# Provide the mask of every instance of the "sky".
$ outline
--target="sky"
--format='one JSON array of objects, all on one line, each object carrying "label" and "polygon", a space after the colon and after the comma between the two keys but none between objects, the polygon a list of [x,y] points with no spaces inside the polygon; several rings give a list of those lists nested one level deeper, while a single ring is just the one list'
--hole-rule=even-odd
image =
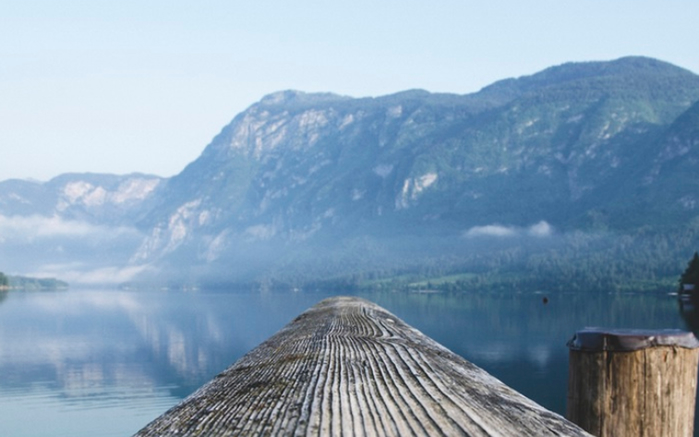
[{"label": "sky", "polygon": [[629,55],[651,56],[699,73],[699,57],[696,46],[699,41],[699,3],[695,0],[574,0],[492,0],[488,1],[426,0],[280,1],[182,0],[0,0],[0,181],[12,178],[47,180],[62,173],[83,172],[124,174],[138,172],[172,177],[199,156],[211,139],[238,114],[267,94],[287,89],[315,92],[330,92],[357,97],[386,95],[408,89],[464,94],[476,91],[497,80],[531,74],[548,67],[571,61],[610,60]]}]

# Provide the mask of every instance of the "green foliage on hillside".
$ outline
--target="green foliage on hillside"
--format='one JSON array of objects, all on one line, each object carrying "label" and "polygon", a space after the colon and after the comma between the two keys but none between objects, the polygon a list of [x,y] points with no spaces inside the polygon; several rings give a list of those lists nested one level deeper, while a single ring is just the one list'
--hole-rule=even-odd
[{"label": "green foliage on hillside", "polygon": [[7,276],[1,272],[0,273],[0,289],[7,288],[9,284]]},{"label": "green foliage on hillside", "polygon": [[[221,226],[243,229],[263,223],[277,223],[276,230],[296,235],[324,225],[322,214],[332,212],[332,224],[341,236],[343,223],[355,228],[360,220],[391,222],[396,229],[401,219],[414,222],[427,215],[438,217],[444,223],[463,227],[498,222],[523,226],[542,219],[571,230],[589,225],[582,219],[589,211],[604,219],[604,226],[622,231],[635,228],[639,222],[627,223],[616,218],[629,208],[634,193],[654,208],[646,208],[644,217],[656,221],[672,200],[648,191],[635,193],[658,150],[647,150],[641,155],[639,148],[651,142],[699,96],[699,76],[658,60],[636,57],[609,62],[564,64],[530,76],[502,81],[466,97],[413,90],[373,99],[354,99],[289,91],[272,94],[236,117],[207,148],[203,155],[167,184],[168,197],[179,200],[169,208],[204,199],[199,209],[211,208]],[[437,177],[429,187],[415,187],[427,173]],[[165,221],[172,210],[155,208],[156,218]]]},{"label": "green foliage on hillside", "polygon": [[53,278],[36,278],[20,276],[6,276],[8,288],[31,291],[36,290],[59,290],[66,289],[70,286],[66,282]]},{"label": "green foliage on hillside", "polygon": [[617,234],[605,231],[587,233],[578,231],[544,238],[521,237],[511,238],[485,238],[480,244],[467,238],[439,240],[438,236],[427,236],[421,243],[414,241],[399,241],[355,240],[344,246],[344,250],[318,248],[295,252],[293,258],[279,259],[275,266],[264,273],[235,284],[225,281],[214,284],[201,282],[196,285],[203,288],[213,285],[224,288],[237,287],[311,290],[316,289],[330,289],[350,292],[364,289],[389,291],[434,292],[542,291],[547,293],[575,291],[609,293],[640,291],[675,292],[678,276],[686,264],[687,255],[699,246],[699,225],[691,225],[671,232],[642,229],[630,234]]},{"label": "green foliage on hillside", "polygon": [[[575,232],[546,241],[494,242],[491,249],[458,250],[453,244],[470,244],[462,238],[451,242],[423,240],[425,248],[415,241],[401,245],[373,240],[346,245],[346,250],[325,251],[321,248],[294,251],[292,258],[279,257],[261,273],[255,273],[237,286],[311,290],[316,289],[356,290],[367,289],[394,291],[433,291],[456,292],[489,291],[525,291],[538,290],[549,292],[582,291],[589,292],[674,291],[678,275],[685,263],[686,255],[699,245],[699,232],[694,229],[671,232],[639,231],[633,234],[617,235],[610,232],[583,233]],[[233,284],[224,280],[219,286],[228,287]],[[209,284],[199,282],[199,286],[205,287]]]},{"label": "green foliage on hillside", "polygon": [[690,285],[699,286],[699,253],[695,252],[692,258],[688,263],[687,267],[680,277],[680,287],[685,284]]}]

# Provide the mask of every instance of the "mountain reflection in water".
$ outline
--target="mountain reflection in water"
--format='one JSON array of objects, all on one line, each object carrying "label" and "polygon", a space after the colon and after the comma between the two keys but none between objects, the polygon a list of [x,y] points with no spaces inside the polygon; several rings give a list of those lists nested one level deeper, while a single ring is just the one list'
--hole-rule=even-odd
[{"label": "mountain reflection in water", "polygon": [[[0,435],[27,436],[50,435],[92,436],[129,435],[172,406],[324,297],[341,293],[180,292],[72,291],[49,293],[8,293],[0,299]],[[565,413],[568,353],[566,343],[576,330],[589,326],[635,328],[685,328],[673,296],[650,294],[563,294],[547,295],[548,302],[543,304],[543,295],[534,293],[445,295],[437,294],[374,293],[360,295],[379,304],[419,330],[498,377],[507,384],[554,411]],[[37,422],[37,414],[48,419]]]}]

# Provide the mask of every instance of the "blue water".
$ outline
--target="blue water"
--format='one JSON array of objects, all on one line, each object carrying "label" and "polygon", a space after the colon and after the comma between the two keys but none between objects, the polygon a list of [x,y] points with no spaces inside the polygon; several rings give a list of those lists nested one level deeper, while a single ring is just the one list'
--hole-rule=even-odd
[{"label": "blue water", "polygon": [[[130,436],[249,351],[317,301],[334,293],[187,292],[81,291],[0,293],[0,436]],[[383,293],[363,295],[546,407],[563,414],[565,410],[568,354],[566,342],[577,330],[588,326],[628,328],[686,328],[674,298],[664,294],[588,294],[550,294],[546,305],[540,293],[454,295]]]}]

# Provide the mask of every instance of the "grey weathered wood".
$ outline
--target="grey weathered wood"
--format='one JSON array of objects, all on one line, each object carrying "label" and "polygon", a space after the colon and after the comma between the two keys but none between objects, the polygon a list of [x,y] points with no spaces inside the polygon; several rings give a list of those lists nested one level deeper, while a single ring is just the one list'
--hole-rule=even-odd
[{"label": "grey weathered wood", "polygon": [[583,430],[560,416],[545,409],[502,383],[481,369],[459,357],[380,307],[363,299],[337,296],[318,303],[203,387],[140,431],[136,436],[331,435],[401,435],[540,436],[552,435],[588,436]]},{"label": "grey weathered wood", "polygon": [[692,436],[699,357],[699,344],[691,333],[676,331],[585,330],[578,333],[570,344],[569,379],[567,417],[591,433],[600,437],[653,436]]}]

